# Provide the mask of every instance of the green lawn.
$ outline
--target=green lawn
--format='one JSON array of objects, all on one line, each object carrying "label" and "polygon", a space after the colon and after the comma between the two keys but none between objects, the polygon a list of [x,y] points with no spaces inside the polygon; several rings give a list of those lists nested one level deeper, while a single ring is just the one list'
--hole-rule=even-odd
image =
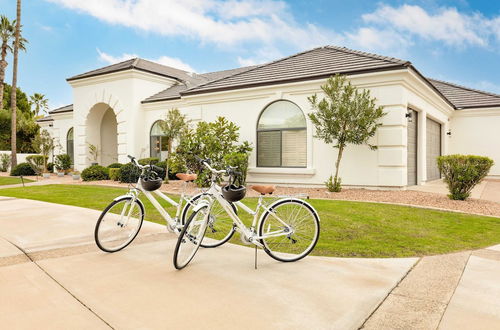
[{"label": "green lawn", "polygon": [[[20,178],[18,177],[0,177],[0,186],[3,185],[21,184],[22,182]],[[33,180],[25,179],[24,177],[24,183],[33,182]]]},{"label": "green lawn", "polygon": [[[500,243],[500,218],[495,218],[383,204],[324,200],[310,200],[311,204],[316,208],[321,218],[321,236],[313,255],[351,257],[400,257],[428,255],[480,248]],[[38,200],[101,210],[116,196],[125,193],[126,189],[98,186],[62,185],[48,185],[20,188],[0,189],[0,195]],[[162,219],[146,198],[142,198],[146,208],[146,218],[151,221],[163,223]],[[250,198],[243,201],[254,208],[257,199]],[[232,242],[239,243],[239,237],[234,237]],[[175,209],[170,206],[166,209],[172,213]],[[251,221],[247,215],[245,222]]]}]

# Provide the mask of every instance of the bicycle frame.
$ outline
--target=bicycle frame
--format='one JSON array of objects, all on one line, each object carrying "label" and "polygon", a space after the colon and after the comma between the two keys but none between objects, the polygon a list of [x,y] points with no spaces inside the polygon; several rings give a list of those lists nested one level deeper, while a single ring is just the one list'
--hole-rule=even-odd
[{"label": "bicycle frame", "polygon": [[[240,208],[249,214],[253,216],[252,226],[247,227],[235,213],[227,200],[223,197],[221,189],[213,179],[212,184],[208,191],[204,192],[203,195],[208,195],[212,197],[209,202],[209,209],[211,210],[213,203],[218,202],[231,218],[238,231],[248,239],[251,243],[260,247],[264,247],[259,241],[260,239],[271,237],[286,236],[291,234],[292,230],[289,225],[280,219],[263,201],[263,195],[259,196],[258,204],[254,211],[240,201],[234,203],[239,208]],[[281,223],[284,227],[284,229],[267,233],[261,236],[257,235],[256,230],[256,226],[259,220],[259,215],[264,215],[266,211]],[[207,164],[205,164],[214,174],[214,175],[222,171],[216,171]],[[207,221],[207,218],[211,212],[208,212],[203,221]],[[259,212],[262,208],[265,212]]]},{"label": "bicycle frame", "polygon": [[[182,228],[182,224],[178,223],[183,209],[183,200],[187,203],[191,204],[191,199],[186,197],[185,192],[185,188],[188,182],[184,182],[184,188],[182,191],[180,198],[179,203],[176,202],[166,195],[159,190],[156,190],[152,192],[146,190],[142,187],[140,178],[149,165],[143,166],[139,165],[135,159],[133,159],[133,163],[142,171],[140,176],[134,188],[131,188],[127,194],[115,198],[116,201],[126,196],[127,197],[132,196],[131,203],[138,201],[142,204],[139,198],[139,194],[143,193],[164,219],[166,222],[168,229],[172,231]],[[158,201],[153,195],[154,194],[167,202],[176,208],[176,215],[172,218],[168,212],[164,209]],[[197,210],[196,206],[193,210]]]}]

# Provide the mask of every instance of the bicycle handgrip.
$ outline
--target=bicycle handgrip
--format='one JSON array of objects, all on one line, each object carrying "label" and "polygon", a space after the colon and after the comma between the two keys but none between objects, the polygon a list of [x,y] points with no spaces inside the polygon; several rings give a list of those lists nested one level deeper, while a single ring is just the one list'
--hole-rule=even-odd
[{"label": "bicycle handgrip", "polygon": [[151,167],[154,171],[158,172],[162,172],[166,170],[165,169],[161,167],[155,165],[151,165]]}]

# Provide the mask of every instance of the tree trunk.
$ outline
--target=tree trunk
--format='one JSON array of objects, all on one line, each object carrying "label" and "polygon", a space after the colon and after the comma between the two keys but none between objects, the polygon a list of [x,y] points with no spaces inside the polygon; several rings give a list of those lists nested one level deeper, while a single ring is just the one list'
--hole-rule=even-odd
[{"label": "tree trunk", "polygon": [[4,89],[5,71],[8,64],[6,60],[7,50],[6,51],[6,46],[4,47],[2,46],[1,54],[0,67],[0,110],[4,109],[3,108],[3,99]]},{"label": "tree trunk", "polygon": [[334,179],[335,181],[333,182],[337,182],[338,176],[339,171],[340,163],[343,153],[345,146],[341,145],[339,148],[338,155],[335,166],[336,166],[336,169]]},{"label": "tree trunk", "polygon": [[14,50],[13,55],[14,55],[13,66],[13,78],[12,82],[11,103],[12,118],[11,123],[11,168],[14,168],[17,164],[17,143],[16,139],[17,127],[16,123],[17,121],[17,82],[18,60],[19,43],[21,22],[21,0],[17,0],[17,12],[15,38]]}]

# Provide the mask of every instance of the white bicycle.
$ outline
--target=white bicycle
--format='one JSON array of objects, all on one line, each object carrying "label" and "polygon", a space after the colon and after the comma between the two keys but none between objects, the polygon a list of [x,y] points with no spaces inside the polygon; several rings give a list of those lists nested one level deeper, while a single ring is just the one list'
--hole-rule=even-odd
[{"label": "white bicycle", "polygon": [[[274,192],[274,186],[255,186],[251,188],[260,193],[256,209],[252,210],[238,200],[244,197],[245,191],[244,187],[235,187],[236,195],[225,194],[226,187],[230,187],[240,173],[229,167],[225,170],[216,170],[211,167],[208,160],[198,159],[212,174],[211,186],[208,190],[199,196],[195,209],[185,224],[179,236],[174,253],[173,261],[175,268],[180,269],[185,268],[194,257],[200,246],[215,244],[212,237],[206,237],[206,231],[211,236],[211,223],[219,223],[219,218],[212,213],[213,207],[219,207],[231,218],[233,231],[229,232],[226,222],[224,220],[227,236],[231,237],[235,230],[239,232],[243,241],[248,244],[253,244],[264,249],[267,254],[278,261],[289,262],[300,260],[309,254],[314,248],[319,238],[320,230],[319,216],[314,208],[304,200],[293,197],[282,198],[268,205],[264,200],[264,196]],[[250,227],[245,226],[235,211],[235,204],[254,217]],[[221,189],[217,184],[217,178],[221,175],[229,175],[229,185]]]},{"label": "white bicycle", "polygon": [[[121,250],[128,246],[137,236],[141,228],[145,215],[145,208],[143,203],[139,197],[142,192],[165,220],[168,231],[178,234],[180,233],[187,218],[189,213],[197,210],[196,200],[192,201],[185,193],[188,182],[192,182],[197,178],[196,174],[190,174],[180,173],[176,176],[184,182],[184,188],[182,192],[178,203],[167,196],[157,189],[162,185],[162,180],[157,174],[164,169],[151,164],[147,165],[140,165],[134,157],[128,156],[133,164],[139,169],[141,173],[135,186],[130,189],[127,194],[115,198],[102,212],[96,224],[94,234],[95,242],[100,249],[106,252],[116,252]],[[172,218],[156,199],[153,194],[159,197],[175,207],[176,207],[176,214]],[[205,245],[208,247],[214,247],[224,243],[217,240],[217,236],[214,236],[212,240]],[[217,227],[223,237],[227,237],[227,233],[222,233],[223,226],[218,226],[218,224],[212,224]]]}]

